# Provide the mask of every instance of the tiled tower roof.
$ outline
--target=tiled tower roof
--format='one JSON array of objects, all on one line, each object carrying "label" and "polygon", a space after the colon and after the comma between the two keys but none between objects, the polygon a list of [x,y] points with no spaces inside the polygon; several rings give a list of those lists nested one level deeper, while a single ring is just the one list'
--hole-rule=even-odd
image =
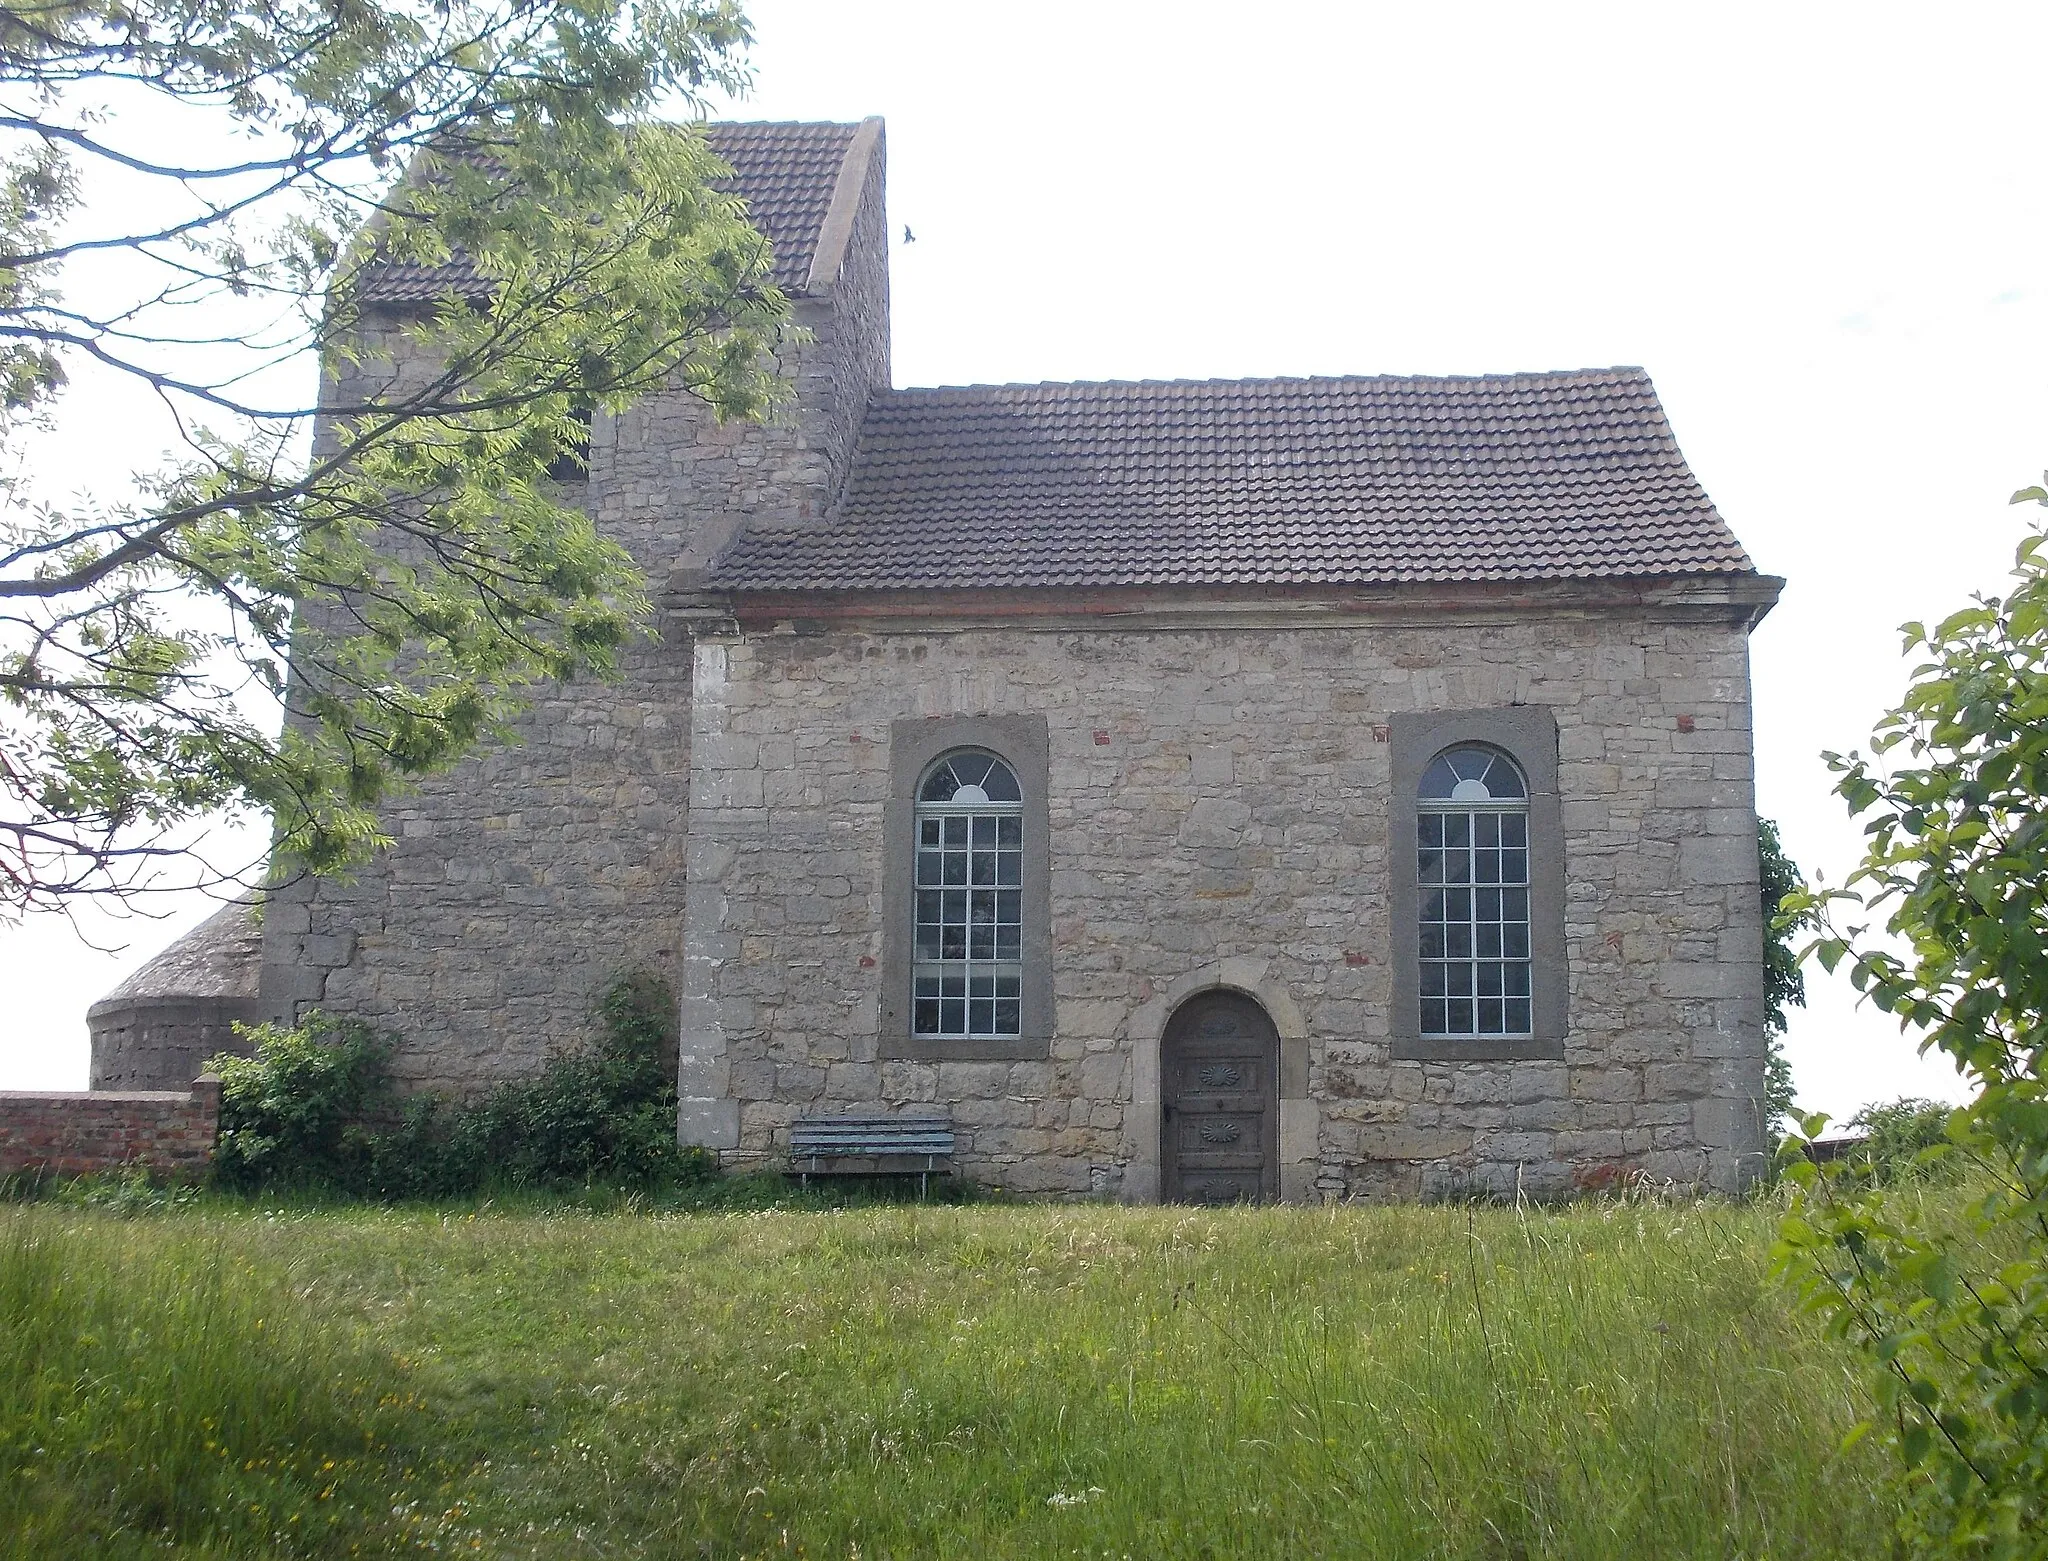
[{"label": "tiled tower roof", "polygon": [[[789,293],[804,291],[841,167],[860,127],[855,124],[780,122],[711,123],[704,127],[711,149],[734,170],[726,187],[746,200],[750,220],[769,241],[774,258],[772,281]],[[459,291],[476,283],[474,271],[459,263],[437,268],[393,263],[364,272],[360,292],[365,303],[388,305],[431,302],[452,287]]]}]

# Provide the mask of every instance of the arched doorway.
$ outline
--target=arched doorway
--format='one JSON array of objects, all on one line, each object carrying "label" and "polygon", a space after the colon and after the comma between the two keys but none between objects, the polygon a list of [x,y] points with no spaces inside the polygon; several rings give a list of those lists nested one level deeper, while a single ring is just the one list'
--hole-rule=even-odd
[{"label": "arched doorway", "polygon": [[1193,995],[1174,1012],[1164,1032],[1161,1063],[1161,1194],[1166,1201],[1209,1203],[1268,1201],[1278,1197],[1278,1032],[1259,1002],[1237,991],[1211,990]]}]

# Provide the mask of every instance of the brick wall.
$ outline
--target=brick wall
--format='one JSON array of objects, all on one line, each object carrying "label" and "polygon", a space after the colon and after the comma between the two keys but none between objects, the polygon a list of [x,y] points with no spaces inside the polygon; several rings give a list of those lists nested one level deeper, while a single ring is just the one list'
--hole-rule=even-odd
[{"label": "brick wall", "polygon": [[31,1172],[76,1176],[134,1165],[166,1176],[200,1176],[212,1161],[218,1133],[222,1087],[218,1079],[204,1075],[186,1091],[0,1092],[0,1176]]}]

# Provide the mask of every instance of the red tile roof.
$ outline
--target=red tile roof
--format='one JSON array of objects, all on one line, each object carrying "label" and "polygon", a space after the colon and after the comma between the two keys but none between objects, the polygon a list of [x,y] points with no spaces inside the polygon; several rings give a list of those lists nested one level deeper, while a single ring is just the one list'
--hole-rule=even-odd
[{"label": "red tile roof", "polygon": [[[859,126],[855,124],[778,122],[712,123],[703,127],[712,150],[733,169],[733,178],[721,185],[746,200],[750,221],[769,241],[774,258],[773,281],[787,292],[802,292],[843,160]],[[364,273],[360,291],[365,302],[384,305],[432,302],[452,287],[459,292],[477,286],[474,271],[460,263],[448,266],[386,265]]]},{"label": "red tile roof", "polygon": [[704,582],[727,589],[796,590],[1503,581],[1754,572],[1752,563],[1686,465],[1647,375],[1637,368],[1476,377],[1403,377],[1057,384],[885,391],[869,404],[843,503],[828,521],[803,529],[742,532]]}]

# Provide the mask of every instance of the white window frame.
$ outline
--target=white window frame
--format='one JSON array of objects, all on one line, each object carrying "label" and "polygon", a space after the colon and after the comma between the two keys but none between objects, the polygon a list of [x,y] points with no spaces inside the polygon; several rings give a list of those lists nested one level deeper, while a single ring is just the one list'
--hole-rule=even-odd
[{"label": "white window frame", "polygon": [[[1464,780],[1450,797],[1417,797],[1417,850],[1411,867],[1416,887],[1419,1036],[1439,1040],[1525,1040],[1534,1034],[1534,963],[1532,916],[1534,869],[1527,777],[1512,756],[1491,743],[1455,743],[1432,756],[1424,771],[1425,784],[1438,763],[1466,755],[1485,755],[1490,766],[1507,765],[1520,796],[1491,797],[1482,781]],[[1432,918],[1433,899],[1463,896],[1464,916]],[[1432,933],[1442,933],[1441,952],[1432,952]],[[1452,1022],[1462,1010],[1471,1023],[1462,1027]],[[1453,841],[1454,821],[1462,827],[1463,841]]]},{"label": "white window frame", "polygon": [[[918,777],[913,816],[912,880],[910,897],[911,1035],[920,1040],[1011,1040],[1023,1036],[1023,897],[1025,804],[1021,777],[1003,757],[983,747],[952,748],[928,764]],[[962,759],[1002,769],[1017,797],[992,800],[978,785],[967,801],[926,801],[923,794],[934,776]],[[949,951],[947,934],[958,928],[958,954]]]}]

